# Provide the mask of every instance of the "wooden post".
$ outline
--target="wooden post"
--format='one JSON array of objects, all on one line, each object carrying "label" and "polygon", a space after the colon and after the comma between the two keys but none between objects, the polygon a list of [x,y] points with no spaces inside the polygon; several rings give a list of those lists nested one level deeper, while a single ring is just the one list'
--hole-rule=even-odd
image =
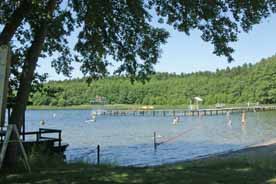
[{"label": "wooden post", "polygon": [[7,101],[8,85],[8,81],[10,70],[10,50],[8,46],[1,46],[0,49],[0,126],[4,126],[5,122],[6,105]]},{"label": "wooden post", "polygon": [[59,141],[58,142],[60,151],[61,149],[60,150],[61,146],[61,129],[58,133],[58,137]]},{"label": "wooden post", "polygon": [[156,132],[154,132],[154,148],[155,152],[157,148],[156,137]]},{"label": "wooden post", "polygon": [[97,165],[101,164],[100,163],[100,145],[97,145]]},{"label": "wooden post", "polygon": [[8,107],[8,122],[9,124],[11,113],[11,109],[12,108]]},{"label": "wooden post", "polygon": [[23,116],[22,120],[23,118],[23,127],[22,125],[23,130],[23,134],[22,135],[23,141],[25,141],[25,112],[24,110]]},{"label": "wooden post", "polygon": [[3,163],[6,153],[8,146],[8,144],[11,142],[15,142],[13,141],[15,140],[11,141],[11,137],[13,130],[15,134],[15,135],[17,139],[14,141],[17,143],[19,143],[20,148],[23,155],[24,160],[26,169],[28,169],[29,172],[31,172],[31,169],[29,164],[27,155],[24,148],[22,141],[20,139],[20,135],[16,125],[14,124],[10,124],[9,126],[8,124],[7,130],[4,141],[2,145],[0,156],[0,170],[2,167]]}]

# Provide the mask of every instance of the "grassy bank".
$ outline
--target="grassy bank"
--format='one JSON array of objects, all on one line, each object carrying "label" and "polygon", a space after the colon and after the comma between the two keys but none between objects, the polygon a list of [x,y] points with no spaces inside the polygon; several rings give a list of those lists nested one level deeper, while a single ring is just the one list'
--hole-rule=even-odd
[{"label": "grassy bank", "polygon": [[167,184],[186,183],[184,184],[196,183],[200,184],[205,183],[215,184],[219,183],[240,184],[251,183],[249,184],[272,183],[276,183],[276,153],[275,155],[276,146],[256,148],[247,150],[227,155],[219,156],[215,156],[205,159],[181,163],[171,164],[155,167],[145,167],[141,168],[133,167],[122,167],[109,165],[97,166],[85,164],[61,164],[46,168],[40,168],[36,167],[34,171],[30,174],[22,173],[15,173],[17,174],[8,173],[0,175],[0,183],[6,184],[13,183],[49,183],[53,184],[66,183],[95,183],[99,184],[112,183],[149,183],[154,184],[158,183]]}]

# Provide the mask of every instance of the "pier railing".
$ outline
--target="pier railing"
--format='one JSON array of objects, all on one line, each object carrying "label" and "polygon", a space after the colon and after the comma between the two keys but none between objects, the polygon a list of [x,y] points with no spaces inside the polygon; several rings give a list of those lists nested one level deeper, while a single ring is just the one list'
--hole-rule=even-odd
[{"label": "pier railing", "polygon": [[210,115],[210,116],[214,115],[218,115],[225,114],[228,112],[234,113],[241,112],[246,112],[267,111],[271,111],[276,110],[276,105],[268,105],[264,106],[260,105],[256,105],[256,106],[233,107],[218,108],[200,109],[193,110],[185,109],[164,110],[106,110],[101,112],[96,115],[101,116],[203,116]]},{"label": "pier railing", "polygon": [[[63,131],[56,129],[51,129],[41,128],[37,131],[33,131],[25,132],[26,133],[21,132],[20,135],[22,136],[22,140],[24,141],[26,140],[26,136],[35,136],[35,140],[36,142],[45,141],[57,142],[59,147],[61,147],[61,140],[62,142],[61,136],[61,132]],[[5,131],[3,130],[4,131],[0,132],[0,140],[4,140],[3,139],[5,135]],[[53,133],[55,137],[51,136],[50,138],[49,134],[53,135]],[[30,141],[32,141],[31,139]]]}]

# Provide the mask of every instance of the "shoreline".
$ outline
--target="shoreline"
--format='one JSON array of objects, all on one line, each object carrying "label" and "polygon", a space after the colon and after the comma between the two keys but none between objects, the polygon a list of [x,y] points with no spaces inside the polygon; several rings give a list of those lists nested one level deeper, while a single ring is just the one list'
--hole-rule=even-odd
[{"label": "shoreline", "polygon": [[223,152],[211,154],[203,156],[200,156],[196,158],[190,160],[177,162],[171,164],[185,163],[186,162],[191,163],[189,162],[203,161],[217,159],[223,159],[247,157],[247,159],[261,159],[265,157],[266,156],[276,156],[276,138],[272,138],[272,139],[259,143],[250,145],[245,147],[245,148],[235,150],[231,150]]},{"label": "shoreline", "polygon": [[[61,106],[60,106],[40,105],[42,106],[31,105],[27,106],[27,110],[163,110],[167,109],[168,110],[187,109],[189,108],[189,104],[175,105],[152,105],[132,104],[114,104],[100,105],[84,104],[82,105]],[[248,107],[246,104],[225,104],[224,108],[247,107]],[[215,107],[215,104],[211,105],[202,105],[201,104],[200,109],[221,109]],[[276,104],[262,104],[259,106],[276,106]],[[251,106],[249,107],[254,107],[255,106]]]}]

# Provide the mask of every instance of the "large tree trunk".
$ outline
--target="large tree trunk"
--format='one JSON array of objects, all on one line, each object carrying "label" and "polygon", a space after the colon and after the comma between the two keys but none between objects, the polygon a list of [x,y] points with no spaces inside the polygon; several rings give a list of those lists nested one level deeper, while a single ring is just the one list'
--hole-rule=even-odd
[{"label": "large tree trunk", "polygon": [[[16,124],[19,130],[22,126],[22,116],[25,111],[31,89],[31,85],[33,78],[38,59],[41,53],[47,34],[47,30],[48,26],[49,18],[42,21],[39,26],[34,31],[34,38],[31,47],[28,49],[22,70],[22,73],[20,79],[20,83],[16,99],[11,115],[9,124]],[[7,156],[5,161],[5,165],[9,167],[15,166],[17,159],[17,145],[12,145],[8,147]],[[56,0],[49,0],[47,7],[47,12],[49,16],[50,18],[56,6]]]},{"label": "large tree trunk", "polygon": [[32,3],[30,2],[33,0],[23,0],[18,7],[13,13],[8,21],[5,25],[1,33],[0,34],[0,45],[5,45],[9,43],[15,33],[17,29],[20,25],[23,20],[26,16],[27,14],[31,12]]},{"label": "large tree trunk", "polygon": [[[31,0],[22,0],[19,5],[14,11],[9,18],[3,28],[1,33],[0,34],[0,46],[3,45],[8,45],[15,33],[18,28],[22,22],[25,17],[31,12],[31,8],[32,6]],[[13,146],[12,144],[11,146]],[[13,136],[14,138],[14,135]]]}]

